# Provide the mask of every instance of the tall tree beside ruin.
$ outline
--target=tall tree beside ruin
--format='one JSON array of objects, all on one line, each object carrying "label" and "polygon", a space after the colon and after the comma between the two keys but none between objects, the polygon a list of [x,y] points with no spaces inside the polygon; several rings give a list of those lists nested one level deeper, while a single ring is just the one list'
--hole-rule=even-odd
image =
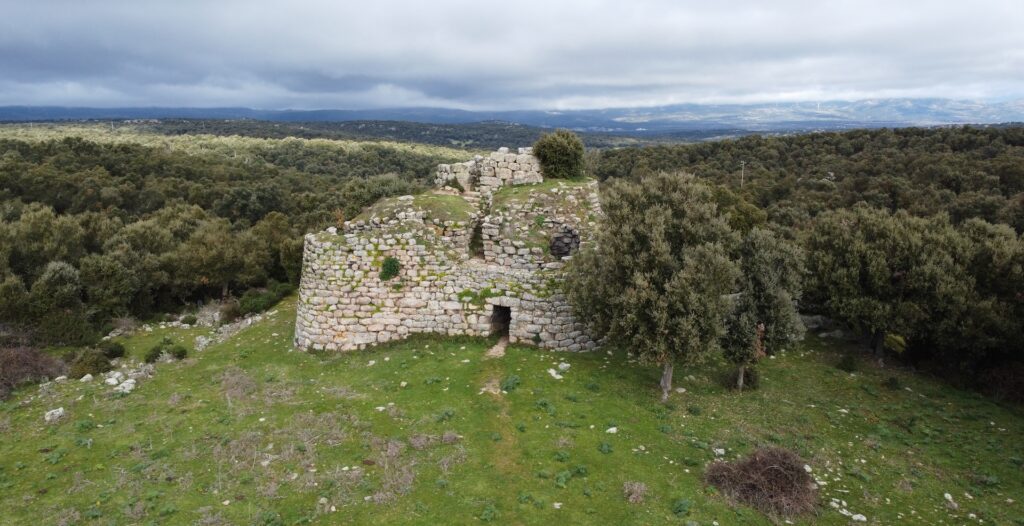
[{"label": "tall tree beside ruin", "polygon": [[583,177],[584,173],[584,145],[581,139],[574,133],[568,130],[559,129],[552,133],[545,134],[533,145],[533,153],[540,161],[544,177],[558,179],[573,179]]},{"label": "tall tree beside ruin", "polygon": [[804,255],[798,246],[776,236],[770,231],[754,227],[739,245],[740,265],[742,273],[740,293],[736,300],[736,305],[727,322],[728,332],[723,343],[725,356],[737,366],[737,388],[742,391],[748,366],[752,366],[759,358],[801,338],[805,330],[796,309],[796,302],[801,296]]},{"label": "tall tree beside ruin", "polygon": [[577,316],[587,324],[594,335],[636,353],[643,362],[660,365],[663,369],[661,381],[662,400],[666,401],[671,390],[673,369],[676,363],[692,365],[718,350],[729,305],[726,295],[731,293],[740,271],[728,255],[737,237],[715,205],[711,188],[688,175],[663,173],[645,177],[637,181],[614,180],[602,190],[602,205],[605,213],[594,243],[587,243],[571,263],[566,289]]}]

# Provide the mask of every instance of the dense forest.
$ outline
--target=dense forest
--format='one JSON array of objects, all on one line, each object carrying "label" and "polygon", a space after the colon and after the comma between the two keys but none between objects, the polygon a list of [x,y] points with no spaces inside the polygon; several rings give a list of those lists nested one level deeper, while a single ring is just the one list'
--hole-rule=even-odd
[{"label": "dense forest", "polygon": [[1024,127],[953,127],[947,128],[858,130],[840,133],[818,133],[776,137],[749,136],[734,140],[694,144],[608,150],[591,167],[598,179],[638,176],[647,173],[683,170],[731,189],[751,203],[766,211],[771,221],[785,226],[800,227],[822,211],[852,206],[859,202],[891,211],[903,209],[918,217],[947,212],[955,224],[972,217],[1012,225],[1020,233],[1024,228]]},{"label": "dense forest", "polygon": [[[121,317],[145,318],[211,299],[241,295],[247,290],[298,282],[303,234],[344,221],[381,197],[416,192],[428,187],[436,163],[463,160],[475,151],[399,143],[244,137],[233,133],[265,136],[274,123],[200,123],[185,120],[153,132],[97,126],[6,126],[0,134],[0,319],[7,333],[42,345],[91,343]],[[1024,127],[954,127],[934,129],[863,130],[774,137],[753,136],[714,142],[591,150],[586,157],[587,171],[601,179],[634,179],[658,172],[688,172],[713,184],[717,205],[728,213],[731,228],[743,233],[758,225],[798,244],[808,257],[802,311],[826,313],[866,335],[873,347],[951,376],[1002,385],[1011,392],[1024,367],[1024,252],[1020,235],[1024,227]],[[527,137],[492,129],[493,137],[473,144],[513,144]],[[215,127],[205,135],[191,135],[196,125]]]},{"label": "dense forest", "polygon": [[452,151],[403,148],[387,144],[334,144],[324,141],[196,141],[162,144],[136,144],[145,138],[97,139],[99,131],[89,129],[82,137],[15,139],[0,139],[0,320],[8,324],[7,333],[42,343],[78,344],[90,342],[115,319],[126,316],[147,317],[160,312],[177,310],[187,303],[238,294],[250,288],[274,283],[297,283],[302,251],[302,234],[336,224],[384,196],[417,192],[424,188],[437,163],[458,159]]},{"label": "dense forest", "polygon": [[800,310],[828,314],[862,335],[879,357],[889,355],[1007,398],[1024,399],[1024,289],[1024,127],[957,127],[936,129],[863,130],[766,138],[756,136],[710,143],[610,150],[591,160],[591,169],[601,180],[642,178],[647,174],[684,171],[716,184],[718,207],[728,210],[733,228],[743,231],[762,225],[799,244],[806,254],[805,292]]}]

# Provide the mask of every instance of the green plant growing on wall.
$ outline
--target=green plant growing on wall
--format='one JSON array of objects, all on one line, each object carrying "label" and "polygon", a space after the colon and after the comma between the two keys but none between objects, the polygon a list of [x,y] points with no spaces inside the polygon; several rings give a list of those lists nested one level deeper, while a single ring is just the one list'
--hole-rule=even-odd
[{"label": "green plant growing on wall", "polygon": [[401,264],[397,258],[388,256],[384,259],[381,266],[380,277],[381,281],[387,281],[399,275]]},{"label": "green plant growing on wall", "polygon": [[534,155],[538,158],[541,164],[544,177],[555,179],[570,179],[583,177],[584,171],[584,146],[582,140],[573,132],[566,130],[557,130],[552,133],[543,135],[533,146]]}]

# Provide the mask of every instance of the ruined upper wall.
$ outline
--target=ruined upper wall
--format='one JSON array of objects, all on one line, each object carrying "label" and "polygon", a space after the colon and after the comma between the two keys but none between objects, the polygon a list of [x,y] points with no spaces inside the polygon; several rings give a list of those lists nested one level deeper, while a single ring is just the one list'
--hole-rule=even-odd
[{"label": "ruined upper wall", "polygon": [[532,148],[519,148],[517,153],[511,153],[509,148],[504,147],[486,156],[476,156],[471,160],[463,163],[449,164],[442,164],[438,166],[435,182],[438,186],[448,185],[453,180],[457,181],[465,192],[478,192],[485,197],[489,197],[502,186],[538,183],[544,181],[539,160],[532,153]]}]

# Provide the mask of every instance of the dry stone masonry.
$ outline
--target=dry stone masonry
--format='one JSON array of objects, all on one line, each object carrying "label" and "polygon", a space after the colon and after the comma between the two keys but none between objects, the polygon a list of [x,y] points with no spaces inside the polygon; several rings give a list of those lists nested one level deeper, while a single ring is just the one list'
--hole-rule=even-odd
[{"label": "dry stone masonry", "polygon": [[450,165],[442,164],[438,166],[436,182],[439,186],[448,185],[454,178],[464,190],[476,186],[480,194],[489,197],[502,186],[538,183],[543,181],[539,161],[532,153],[532,148],[518,148],[518,154],[510,153],[508,148],[503,147],[486,157],[476,156],[470,161]]},{"label": "dry stone masonry", "polygon": [[[296,328],[295,345],[301,349],[350,351],[420,333],[479,336],[508,334],[509,341],[533,344],[543,348],[579,351],[597,346],[573,315],[561,288],[564,264],[585,240],[600,211],[596,181],[544,181],[538,161],[527,147],[514,154],[504,147],[486,157],[479,156],[465,163],[438,166],[436,181],[438,188],[431,192],[382,200],[342,227],[306,236]],[[392,258],[399,263],[398,276],[382,280],[384,262]]]}]

